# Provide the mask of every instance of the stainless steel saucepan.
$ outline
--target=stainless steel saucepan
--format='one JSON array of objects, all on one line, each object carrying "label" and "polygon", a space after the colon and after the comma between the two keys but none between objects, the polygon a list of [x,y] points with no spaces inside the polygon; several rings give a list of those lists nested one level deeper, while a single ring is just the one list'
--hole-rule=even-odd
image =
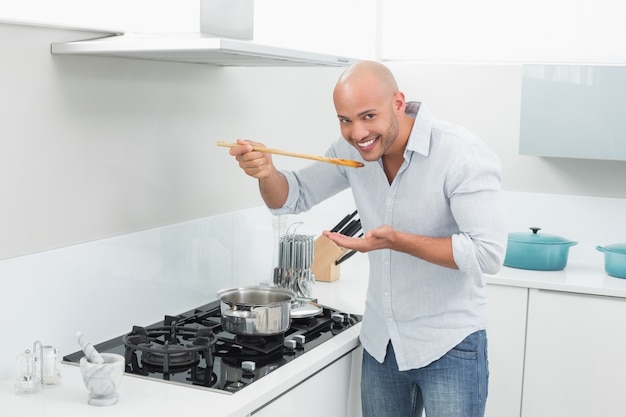
[{"label": "stainless steel saucepan", "polygon": [[289,328],[291,318],[290,313],[291,305],[295,298],[295,293],[285,288],[266,286],[250,286],[219,290],[217,294],[220,301],[221,317],[221,323],[224,330],[239,335],[252,336],[271,335],[284,333]]}]

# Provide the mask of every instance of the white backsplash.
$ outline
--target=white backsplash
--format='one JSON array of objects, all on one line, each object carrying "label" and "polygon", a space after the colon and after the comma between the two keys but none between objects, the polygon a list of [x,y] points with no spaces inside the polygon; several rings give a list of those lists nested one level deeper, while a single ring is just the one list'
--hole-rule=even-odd
[{"label": "white backsplash", "polygon": [[579,243],[570,248],[568,262],[573,262],[592,265],[603,270],[604,255],[594,248],[598,245],[606,245],[615,243],[626,242],[626,199],[517,192],[504,192],[504,200],[509,230],[513,232],[530,232],[529,227],[540,227],[542,233],[560,236]]},{"label": "white backsplash", "polygon": [[[218,289],[231,286],[252,285],[270,281],[274,255],[274,233],[271,214],[263,206],[245,210],[6,260],[0,262],[0,306],[4,324],[2,328],[3,342],[0,346],[0,378],[10,377],[16,373],[15,356],[37,341],[57,347],[62,356],[80,349],[74,338],[75,332],[81,331],[95,344],[131,331],[133,324],[148,325],[161,319],[164,314],[177,314],[214,300]],[[570,249],[569,262],[586,263],[603,270],[603,255],[595,250],[595,246],[626,241],[626,199],[620,199],[512,192],[504,192],[504,201],[510,231],[524,231],[533,226],[541,227],[543,232],[563,236],[580,243]],[[329,229],[345,215],[354,210],[353,196],[347,191],[303,214],[287,217],[287,224],[303,223],[296,229],[298,233],[318,235],[323,229]]]},{"label": "white backsplash", "polygon": [[177,314],[215,300],[218,289],[235,285],[251,285],[265,280],[271,269],[271,257],[264,251],[271,250],[273,239],[271,215],[264,207],[251,209],[144,231],[6,260],[0,262],[0,281],[2,285],[0,304],[4,319],[2,343],[0,347],[0,379],[15,374],[15,356],[38,340],[47,345],[54,345],[63,356],[80,349],[74,338],[75,332],[82,331],[94,344],[131,331],[133,324],[146,325],[156,322],[166,314]]}]

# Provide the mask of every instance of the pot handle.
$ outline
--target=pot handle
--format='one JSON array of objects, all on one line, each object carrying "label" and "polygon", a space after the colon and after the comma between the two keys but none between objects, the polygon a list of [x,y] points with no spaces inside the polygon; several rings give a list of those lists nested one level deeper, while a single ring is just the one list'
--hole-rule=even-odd
[{"label": "pot handle", "polygon": [[244,319],[252,318],[256,318],[256,313],[253,311],[241,310],[237,310],[230,308],[223,311],[222,310],[222,315],[229,317],[240,318],[246,318]]},{"label": "pot handle", "polygon": [[596,246],[596,250],[597,250],[601,252],[606,252],[606,249],[604,247],[600,246]]}]

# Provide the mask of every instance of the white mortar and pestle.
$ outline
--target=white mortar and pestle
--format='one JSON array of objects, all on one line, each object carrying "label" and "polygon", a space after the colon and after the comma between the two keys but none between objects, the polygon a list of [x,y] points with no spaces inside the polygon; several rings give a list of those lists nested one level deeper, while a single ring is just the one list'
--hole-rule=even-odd
[{"label": "white mortar and pestle", "polygon": [[122,355],[110,353],[100,353],[94,348],[92,344],[85,339],[81,332],[77,332],[75,335],[81,348],[86,355],[80,359],[80,368],[85,385],[89,393],[88,404],[96,406],[107,406],[115,404],[118,398],[117,391],[122,381],[125,367],[125,359]]}]

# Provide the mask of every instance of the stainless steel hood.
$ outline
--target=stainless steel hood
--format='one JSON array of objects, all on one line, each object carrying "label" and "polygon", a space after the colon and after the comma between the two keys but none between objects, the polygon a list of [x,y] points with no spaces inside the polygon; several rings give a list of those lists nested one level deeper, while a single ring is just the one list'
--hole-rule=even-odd
[{"label": "stainless steel hood", "polygon": [[139,34],[132,33],[109,36],[102,38],[51,44],[51,53],[62,55],[89,55],[177,62],[208,64],[222,66],[346,66],[358,61],[356,59],[322,54],[257,44],[251,41],[221,38],[201,33],[169,34]]}]

